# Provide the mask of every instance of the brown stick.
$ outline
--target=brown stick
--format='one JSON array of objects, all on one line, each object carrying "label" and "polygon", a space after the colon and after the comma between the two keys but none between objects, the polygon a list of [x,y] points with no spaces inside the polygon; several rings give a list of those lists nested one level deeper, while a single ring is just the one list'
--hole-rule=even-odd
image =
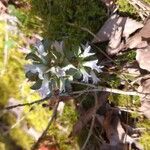
[{"label": "brown stick", "polygon": [[49,97],[45,97],[45,98],[38,100],[32,101],[34,102],[20,104],[16,105],[14,105],[3,108],[3,110],[8,110],[18,107],[26,106],[30,106],[37,103],[41,103],[48,100],[49,99],[51,98]]},{"label": "brown stick", "polygon": [[55,105],[52,116],[51,116],[47,126],[45,130],[44,130],[42,134],[35,144],[32,146],[31,150],[36,150],[39,146],[39,145],[42,140],[46,135],[51,125],[55,118],[57,113],[57,109],[59,104],[59,100]]}]

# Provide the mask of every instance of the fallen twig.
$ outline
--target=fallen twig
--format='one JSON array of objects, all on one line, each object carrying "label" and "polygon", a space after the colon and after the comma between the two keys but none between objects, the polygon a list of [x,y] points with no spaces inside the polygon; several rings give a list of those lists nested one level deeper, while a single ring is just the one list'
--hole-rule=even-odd
[{"label": "fallen twig", "polygon": [[91,126],[90,127],[88,135],[85,142],[84,143],[81,149],[82,150],[84,150],[85,149],[90,138],[92,134],[93,129],[95,121],[95,113],[92,118]]},{"label": "fallen twig", "polygon": [[87,28],[86,27],[82,27],[76,24],[67,22],[66,24],[73,27],[78,28],[83,31],[87,32],[91,35],[98,40],[99,40],[99,37],[97,36]]},{"label": "fallen twig", "polygon": [[[78,91],[72,92],[68,94],[73,95],[79,94],[81,95],[85,93],[92,92],[108,92],[118,94],[129,95],[136,96],[145,97],[149,95],[150,95],[150,93],[141,93],[134,91],[124,91],[117,89],[113,89],[101,86],[97,86],[90,84],[82,83],[78,82],[74,82],[72,83],[79,84],[91,87],[91,88],[95,88],[94,89],[90,89]],[[45,98],[38,100],[28,103],[19,104],[17,105],[10,106],[3,108],[3,110],[7,110],[12,109],[18,107],[26,106],[30,106],[37,103],[41,103],[48,100],[49,99],[51,98],[49,97],[45,97]]]},{"label": "fallen twig", "polygon": [[[146,93],[145,95],[145,93],[141,93],[134,91],[124,91],[117,89],[113,89],[101,86],[97,86],[97,88],[88,90],[74,91],[76,92],[69,93],[72,95],[79,94],[83,93],[82,94],[89,92],[101,92],[99,91],[103,92],[101,91],[106,92],[108,92],[118,94],[128,95],[137,96],[144,97],[148,95],[150,95],[150,93]],[[89,86],[89,84],[86,85]],[[92,88],[92,85],[91,86]]]},{"label": "fallen twig", "polygon": [[31,150],[36,150],[38,147],[40,143],[43,138],[47,133],[52,123],[55,118],[57,113],[57,109],[59,104],[59,101],[56,101],[58,102],[54,105],[56,106],[54,107],[52,116],[51,116],[47,126],[45,130],[44,130],[42,134],[37,141],[32,147]]},{"label": "fallen twig", "polygon": [[32,101],[34,102],[20,104],[10,106],[3,108],[3,110],[7,110],[12,109],[18,107],[26,106],[30,106],[37,103],[41,103],[48,100],[49,99],[51,98],[49,97],[45,97],[45,98],[38,100]]},{"label": "fallen twig", "polygon": [[97,109],[96,109],[98,102],[98,97],[96,91],[94,95],[95,99],[95,110],[93,114],[92,120],[89,132],[85,142],[84,143],[81,149],[82,150],[84,150],[85,149],[88,142],[92,134],[93,129],[95,121],[96,115],[96,113]]}]

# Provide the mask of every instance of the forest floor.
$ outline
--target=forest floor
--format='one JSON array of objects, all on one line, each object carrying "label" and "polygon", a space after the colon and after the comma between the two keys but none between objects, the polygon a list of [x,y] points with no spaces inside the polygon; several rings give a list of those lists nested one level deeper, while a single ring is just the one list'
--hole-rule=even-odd
[{"label": "forest floor", "polygon": [[42,0],[25,0],[20,2],[19,0],[0,0],[0,94],[0,150],[71,150],[100,150],[108,150],[112,149],[119,150],[149,150],[150,148],[150,89],[150,28],[150,1],[148,0],[87,0],[80,1],[66,0]]}]

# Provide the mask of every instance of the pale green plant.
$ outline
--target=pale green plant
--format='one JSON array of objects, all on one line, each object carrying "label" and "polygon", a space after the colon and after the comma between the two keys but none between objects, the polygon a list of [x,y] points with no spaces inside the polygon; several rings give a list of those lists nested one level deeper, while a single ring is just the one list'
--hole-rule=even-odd
[{"label": "pale green plant", "polygon": [[35,82],[33,86],[31,88],[34,90],[38,90],[41,94],[42,92],[42,96],[46,96],[50,94],[53,90],[58,89],[62,92],[65,92],[71,89],[68,88],[71,88],[70,81],[77,80],[79,80],[85,82],[93,82],[93,84],[97,84],[100,80],[97,76],[96,73],[100,73],[103,66],[98,65],[98,60],[95,55],[95,53],[90,52],[91,50],[91,46],[87,44],[85,45],[87,46],[82,45],[77,49],[73,51],[67,51],[65,48],[65,44],[63,41],[59,42],[58,41],[50,42],[49,46],[46,41],[41,42],[40,40],[37,40],[35,47],[36,49],[27,55],[26,58],[31,60],[31,64],[26,65],[25,68],[26,72],[26,76],[30,81],[34,81]]}]

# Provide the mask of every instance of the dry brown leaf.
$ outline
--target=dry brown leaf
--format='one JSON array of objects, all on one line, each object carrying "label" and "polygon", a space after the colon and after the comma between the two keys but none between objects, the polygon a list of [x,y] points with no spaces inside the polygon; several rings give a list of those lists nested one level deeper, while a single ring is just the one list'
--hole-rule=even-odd
[{"label": "dry brown leaf", "polygon": [[143,38],[150,38],[150,19],[148,19],[145,24],[143,28],[141,29],[139,33],[142,37]]},{"label": "dry brown leaf", "polygon": [[118,47],[120,45],[121,41],[122,34],[123,28],[121,27],[116,27],[116,28],[112,33],[111,38],[110,36],[110,40],[108,45],[110,49],[114,49]]},{"label": "dry brown leaf", "polygon": [[138,92],[146,93],[150,93],[150,75],[148,76],[144,77],[146,78],[143,77],[140,82],[140,85],[138,89]]},{"label": "dry brown leaf", "polygon": [[141,106],[139,110],[149,119],[150,119],[150,99],[142,99],[141,102]]},{"label": "dry brown leaf", "polygon": [[[139,58],[141,62],[141,57],[143,61],[143,58],[142,57],[146,55],[143,54],[142,56],[141,53],[145,53],[146,49],[148,46],[150,42],[150,27],[149,29],[150,23],[150,19],[148,20],[147,20],[145,24],[141,30],[129,38],[127,37],[131,34],[131,31],[130,30],[126,30],[126,28],[124,28],[123,35],[124,36],[127,38],[128,38],[124,44],[123,42],[116,48],[114,48],[108,47],[107,52],[111,55],[116,54],[121,51],[124,51],[128,49],[132,49],[136,48],[140,50],[137,51],[137,59],[138,57],[137,62]],[[137,27],[134,29],[137,29],[134,32],[138,29],[138,27],[141,28],[142,26],[143,25],[139,23],[139,25],[137,22]],[[131,28],[135,28],[133,27],[136,26],[136,22],[135,25],[133,22],[133,24],[131,23],[129,27],[132,26],[134,26]],[[131,22],[133,21],[134,23],[134,20],[131,21],[130,18],[126,20],[130,20],[125,22]],[[143,66],[142,64],[141,68],[144,70]],[[130,32],[126,32],[126,31],[130,31]],[[143,51],[141,50],[139,49],[143,49]]]},{"label": "dry brown leaf", "polygon": [[90,108],[87,112],[86,112],[83,114],[82,115],[79,119],[75,124],[73,127],[73,129],[70,135],[72,137],[78,135],[86,124],[91,120],[93,115],[95,111],[95,107]]},{"label": "dry brown leaf", "polygon": [[[138,29],[142,28],[143,26],[144,25],[140,22],[138,22],[128,17],[121,17],[117,14],[115,14],[113,15],[109,18],[98,32],[96,35],[99,39],[99,40],[96,38],[94,38],[92,42],[94,43],[103,42],[107,41],[112,40],[114,32],[119,31],[119,33],[121,28],[123,33],[121,37],[121,33],[120,36],[120,38],[118,35],[119,38],[116,38],[121,40],[122,36],[123,37],[127,38]],[[117,41],[113,40],[116,42],[119,42]],[[118,29],[119,27],[120,29]]]},{"label": "dry brown leaf", "polygon": [[106,50],[109,55],[114,55],[121,51],[123,48],[124,50],[125,45],[122,41],[119,46],[116,48],[112,49],[112,48],[108,46],[108,48]]},{"label": "dry brown leaf", "polygon": [[[112,33],[112,35],[110,39],[110,42],[109,42],[107,50],[108,54],[112,55],[117,53],[123,49],[125,45],[124,42],[121,42],[122,37],[125,37],[126,40],[130,35],[131,34],[133,33],[138,29],[143,27],[143,24],[134,20],[130,18],[125,18],[124,16],[123,21]],[[135,42],[135,46],[136,45],[138,40],[137,39],[134,39],[132,42],[133,46]],[[139,40],[140,41],[141,41],[141,37]],[[124,21],[125,23],[123,26]]]},{"label": "dry brown leaf", "polygon": [[96,108],[96,110],[106,101],[109,94],[110,93],[103,93],[105,92],[101,93],[98,99],[98,103],[96,107],[93,107],[91,108],[87,111],[82,114],[81,115],[79,119],[75,124],[73,127],[73,129],[70,135],[70,137],[72,137],[78,135],[81,131],[84,126],[88,124],[87,123],[91,120],[93,115],[95,111]]},{"label": "dry brown leaf", "polygon": [[137,30],[143,27],[143,24],[141,22],[137,22],[137,21],[132,19],[128,17],[127,16],[126,21],[124,27],[123,33],[123,37],[125,37],[127,39],[130,35],[131,34],[135,32]]},{"label": "dry brown leaf", "polygon": [[119,15],[115,14],[111,16],[104,24],[101,28],[96,35],[99,39],[99,40],[95,38],[94,38],[92,42],[95,43],[108,41],[109,40],[114,29],[117,24],[118,20],[120,23],[121,19],[120,17],[119,19]]},{"label": "dry brown leaf", "polygon": [[104,144],[101,146],[101,150],[129,150],[129,148],[128,144],[126,144],[120,143],[116,145]]},{"label": "dry brown leaf", "polygon": [[115,108],[110,108],[105,115],[103,126],[105,130],[107,138],[108,138],[110,144],[109,146],[115,149],[116,148],[118,148],[118,150],[124,150],[120,148],[123,148],[125,145],[127,149],[127,145],[123,144],[121,145],[123,146],[119,148],[120,143],[124,143],[128,143],[129,145],[134,144],[136,148],[140,150],[143,149],[141,145],[140,145],[132,138],[128,135],[127,134],[123,128],[119,117],[119,109]]},{"label": "dry brown leaf", "polygon": [[137,34],[136,34],[127,40],[125,47],[127,47],[124,49],[129,49],[127,48],[131,49],[138,48],[143,48],[147,46],[147,42],[142,43],[142,39],[140,35],[139,34],[138,32]]},{"label": "dry brown leaf", "polygon": [[[144,96],[146,97],[141,97],[141,105],[140,110],[149,120],[150,118],[150,97],[148,96]],[[141,83],[139,84],[141,84],[138,89],[138,92],[146,93],[150,93],[150,75],[149,77],[141,79]]]},{"label": "dry brown leaf", "polygon": [[1,4],[2,2],[6,7],[7,5],[9,0],[1,0]]},{"label": "dry brown leaf", "polygon": [[138,49],[142,48],[142,49],[147,47],[150,41],[150,27],[149,29],[150,25],[150,19],[148,19],[142,29],[137,33],[128,39],[126,43],[126,49],[128,48],[132,49],[134,48],[138,48]]},{"label": "dry brown leaf", "polygon": [[118,109],[109,109],[105,115],[103,126],[106,132],[107,137],[109,140],[110,144],[115,145],[119,144],[123,139],[122,139],[124,136],[125,132],[121,125],[121,123],[119,117],[119,113]]},{"label": "dry brown leaf", "polygon": [[3,4],[0,0],[0,14],[6,13],[7,12],[7,8],[4,4],[4,2]]},{"label": "dry brown leaf", "polygon": [[144,49],[138,49],[136,52],[136,59],[139,64],[139,65],[141,69],[146,69],[144,70],[150,71],[150,47],[148,47]]}]

